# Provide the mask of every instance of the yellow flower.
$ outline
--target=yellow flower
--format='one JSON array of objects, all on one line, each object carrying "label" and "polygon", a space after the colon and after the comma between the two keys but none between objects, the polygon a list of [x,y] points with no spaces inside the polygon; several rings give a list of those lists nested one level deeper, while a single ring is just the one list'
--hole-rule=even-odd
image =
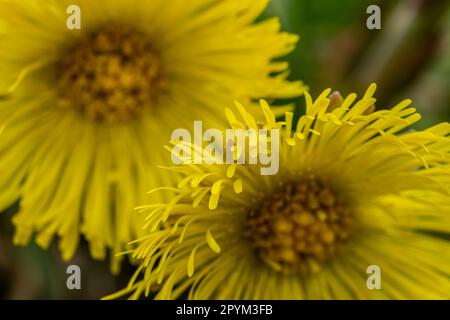
[{"label": "yellow flower", "polygon": [[[225,111],[232,128],[280,128],[280,169],[277,175],[260,175],[261,164],[225,165],[204,164],[175,166],[170,169],[184,175],[170,203],[144,205],[141,210],[147,213],[146,235],[135,241],[130,251],[140,264],[128,287],[108,297],[113,298],[125,295],[134,299],[157,290],[156,299],[174,299],[187,291],[191,299],[358,299],[449,298],[450,244],[434,233],[448,234],[450,230],[450,166],[450,124],[443,123],[422,131],[404,131],[421,118],[408,99],[389,110],[374,111],[374,83],[359,102],[353,93],[344,99],[327,89],[314,101],[306,94],[306,114],[299,119],[293,131],[293,113],[286,113],[284,121],[276,122],[274,115],[265,102],[260,101],[266,120],[259,124],[253,115],[237,104],[238,112]],[[167,223],[168,229],[158,229],[160,223]]]},{"label": "yellow flower", "polygon": [[[70,259],[76,250],[81,233],[88,240],[93,258],[104,259],[108,248],[112,250],[113,271],[118,271],[119,259],[114,258],[115,253],[122,251],[124,244],[141,234],[142,217],[134,213],[133,206],[146,200],[142,193],[157,185],[171,184],[172,178],[153,168],[168,162],[169,157],[161,156],[160,147],[173,129],[184,126],[200,118],[217,127],[222,121],[217,111],[234,99],[242,99],[249,102],[256,97],[283,98],[299,95],[303,90],[302,83],[286,81],[287,63],[273,60],[291,52],[298,36],[279,32],[281,26],[276,18],[254,23],[266,6],[267,0],[197,0],[193,1],[177,0],[110,0],[106,1],[96,0],[23,0],[19,1],[2,1],[0,16],[0,210],[20,199],[20,210],[12,219],[16,227],[15,244],[25,245],[36,233],[36,242],[45,249],[56,234],[60,237],[59,247],[65,260]],[[66,11],[70,5],[78,5],[81,10],[81,30],[67,29],[67,19],[73,19]]]}]

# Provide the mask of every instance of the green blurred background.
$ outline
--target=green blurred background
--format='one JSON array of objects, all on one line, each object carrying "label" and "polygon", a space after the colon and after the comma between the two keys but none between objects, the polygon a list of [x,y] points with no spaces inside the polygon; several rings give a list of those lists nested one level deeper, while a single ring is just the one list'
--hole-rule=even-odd
[{"label": "green blurred background", "polygon": [[[273,0],[268,9],[266,16],[280,16],[284,30],[299,34],[301,39],[296,50],[289,57],[292,69],[291,78],[300,79],[310,86],[313,97],[329,87],[339,91],[344,95],[353,92],[362,94],[371,82],[377,82],[377,108],[388,108],[406,98],[411,98],[424,119],[417,127],[423,128],[440,121],[448,121],[450,112],[450,2],[446,0],[401,0],[397,1],[321,0],[310,1],[304,0]],[[366,12],[367,7],[374,4],[381,8],[381,30],[367,30],[365,21],[369,16]],[[296,111],[301,113],[304,105],[302,99],[295,101],[300,106]]]},{"label": "green blurred background", "polygon": [[[351,92],[362,94],[371,82],[378,83],[376,108],[387,108],[406,98],[411,98],[424,119],[415,127],[423,128],[435,123],[450,120],[450,0],[400,0],[396,1],[334,0],[272,0],[263,18],[271,16],[279,16],[284,30],[301,35],[301,39],[296,50],[288,58],[291,64],[290,79],[301,79],[308,85],[314,97],[329,86],[345,95]],[[114,277],[109,274],[108,262],[96,262],[91,260],[84,245],[72,262],[66,263],[60,262],[56,246],[46,253],[33,245],[26,248],[15,248],[10,245],[13,231],[9,220],[16,209],[15,206],[0,216],[0,299],[97,299],[124,286],[134,268],[126,264],[120,276]],[[80,266],[82,271],[82,290],[69,291],[66,287],[66,267],[72,263]],[[381,30],[367,30],[366,25],[366,8],[374,3],[381,8]],[[295,100],[297,116],[303,112],[304,100],[300,98]]]}]

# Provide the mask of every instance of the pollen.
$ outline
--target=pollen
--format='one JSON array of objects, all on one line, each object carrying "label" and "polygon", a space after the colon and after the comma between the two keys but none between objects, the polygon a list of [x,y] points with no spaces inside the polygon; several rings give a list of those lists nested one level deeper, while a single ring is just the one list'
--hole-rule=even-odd
[{"label": "pollen", "polygon": [[330,187],[314,177],[310,177],[305,179],[286,183],[264,199],[260,205],[246,217],[246,233],[255,252],[259,258],[270,266],[287,274],[299,273],[303,274],[315,270],[319,266],[334,257],[350,236],[353,220],[352,212]]},{"label": "pollen", "polygon": [[60,106],[74,108],[91,120],[102,122],[119,122],[131,120],[138,116],[146,109],[150,109],[160,95],[164,87],[164,81],[162,63],[157,51],[148,40],[148,36],[136,31],[129,31],[125,28],[115,26],[92,33],[83,38],[72,50],[66,53],[65,58],[57,65],[57,82],[60,89]]}]

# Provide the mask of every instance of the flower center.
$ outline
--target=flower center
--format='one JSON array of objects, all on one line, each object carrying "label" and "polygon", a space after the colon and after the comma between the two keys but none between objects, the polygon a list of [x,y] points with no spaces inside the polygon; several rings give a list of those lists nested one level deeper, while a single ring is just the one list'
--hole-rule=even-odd
[{"label": "flower center", "polygon": [[316,178],[312,177],[299,181],[286,183],[275,192],[263,200],[261,205],[246,217],[246,227],[249,239],[257,254],[262,260],[275,269],[288,274],[295,273],[305,273],[314,270],[327,260],[333,257],[341,246],[345,243],[349,236],[353,222],[351,211],[341,202],[332,190]]},{"label": "flower center", "polygon": [[97,121],[114,122],[126,121],[134,118],[152,105],[163,88],[163,79],[161,61],[156,51],[148,41],[147,37],[143,34],[135,31],[131,32],[117,26],[107,28],[89,35],[80,42],[75,47],[58,66],[58,81],[61,92],[61,106],[74,107],[91,120]]}]

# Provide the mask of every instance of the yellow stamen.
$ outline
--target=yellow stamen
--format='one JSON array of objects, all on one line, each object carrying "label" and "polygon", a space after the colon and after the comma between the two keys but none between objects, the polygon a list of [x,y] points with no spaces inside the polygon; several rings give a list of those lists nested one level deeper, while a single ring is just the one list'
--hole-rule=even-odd
[{"label": "yellow stamen", "polygon": [[61,96],[60,106],[75,108],[88,118],[95,121],[114,122],[126,121],[134,118],[146,108],[150,107],[159,96],[164,85],[161,61],[155,49],[148,41],[146,35],[135,31],[127,31],[123,28],[112,27],[90,34],[80,42],[68,53],[66,57],[57,67],[57,80],[60,88]]},{"label": "yellow stamen", "polygon": [[304,180],[286,183],[282,187],[266,198],[258,208],[247,216],[246,223],[249,238],[259,257],[270,266],[275,265],[279,266],[284,273],[304,272],[311,271],[310,265],[320,266],[320,264],[334,255],[338,247],[342,246],[350,233],[353,220],[351,213],[330,188],[316,178],[312,177]]}]

